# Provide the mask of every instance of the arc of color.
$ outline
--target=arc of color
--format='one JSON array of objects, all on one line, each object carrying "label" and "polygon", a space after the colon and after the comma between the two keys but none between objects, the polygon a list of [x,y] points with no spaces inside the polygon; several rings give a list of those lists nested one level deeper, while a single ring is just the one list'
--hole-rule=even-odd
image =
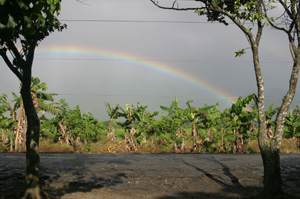
[{"label": "arc of color", "polygon": [[232,97],[223,91],[204,81],[182,70],[154,61],[146,61],[143,59],[127,54],[114,51],[112,52],[105,50],[91,48],[87,48],[74,46],[54,46],[47,48],[38,48],[35,55],[39,56],[55,58],[62,58],[66,59],[71,58],[98,59],[97,58],[117,60],[131,64],[165,75],[169,76],[177,80],[196,88],[201,90],[208,94],[213,96],[219,99],[229,106],[232,104]]}]

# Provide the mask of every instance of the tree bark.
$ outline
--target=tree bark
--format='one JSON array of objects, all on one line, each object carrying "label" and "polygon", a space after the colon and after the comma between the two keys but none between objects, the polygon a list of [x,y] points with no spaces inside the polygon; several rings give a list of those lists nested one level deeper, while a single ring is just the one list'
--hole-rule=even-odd
[{"label": "tree bark", "polygon": [[263,162],[264,168],[264,175],[263,179],[264,187],[263,194],[262,192],[264,198],[274,198],[274,197],[282,194],[283,192],[280,163],[280,157],[279,150],[272,149],[269,143],[269,139],[267,133],[267,126],[265,110],[264,105],[264,85],[262,75],[260,68],[259,61],[258,50],[257,45],[252,45],[253,59],[256,77],[257,82],[258,94],[258,99],[256,99],[256,103],[258,108],[259,134],[258,137],[259,145]]},{"label": "tree bark", "polygon": [[269,150],[262,152],[263,161],[264,165],[264,193],[263,191],[264,196],[274,197],[280,195],[284,194],[282,186],[281,172],[280,161],[280,147],[282,140],[283,135],[284,123],[289,107],[295,95],[300,67],[300,57],[298,53],[295,53],[295,58],[292,73],[291,73],[289,89],[286,95],[283,99],[283,101],[276,118],[276,125],[274,135],[271,140]]},{"label": "tree bark", "polygon": [[26,116],[28,121],[27,125],[26,138],[26,169],[25,186],[25,190],[24,199],[30,198],[35,199],[41,199],[39,184],[39,169],[40,165],[39,146],[40,122],[35,108],[33,102],[31,94],[31,71],[33,56],[31,62],[27,63],[23,70],[23,78],[22,85],[21,94],[23,101]]},{"label": "tree bark", "polygon": [[268,198],[272,199],[282,195],[283,194],[282,183],[281,174],[280,159],[280,155],[279,151],[275,151],[270,149],[271,150],[267,150],[261,151],[261,155],[263,160],[264,170],[264,179],[263,177],[264,189],[262,194],[264,198]]}]

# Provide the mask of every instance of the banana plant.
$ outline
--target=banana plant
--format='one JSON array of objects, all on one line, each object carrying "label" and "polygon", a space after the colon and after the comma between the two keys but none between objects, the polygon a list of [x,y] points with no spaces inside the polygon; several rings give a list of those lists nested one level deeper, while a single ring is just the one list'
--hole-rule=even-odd
[{"label": "banana plant", "polygon": [[126,120],[123,122],[118,122],[118,124],[122,126],[124,129],[129,131],[129,136],[125,135],[125,139],[123,140],[127,140],[128,144],[128,149],[131,150],[136,151],[141,142],[148,137],[149,137],[153,134],[153,125],[156,121],[154,117],[158,115],[158,112],[156,112],[150,113],[150,112],[146,110],[148,106],[143,106],[138,103],[140,102],[137,102],[137,106],[136,107],[132,105],[126,104],[126,110],[119,106],[119,110],[121,110],[116,114],[120,117],[122,117]]},{"label": "banana plant", "polygon": [[192,101],[194,100],[188,100],[186,103],[186,105],[189,107],[185,109],[187,118],[192,125],[192,135],[193,137],[197,137],[198,135],[197,128],[197,124],[199,120],[199,116],[197,116],[197,111],[198,113],[199,109],[197,109],[191,106],[190,103],[194,102]]},{"label": "banana plant", "polygon": [[[135,124],[136,121],[140,121],[139,114],[137,114],[137,110],[138,110],[145,107],[141,106],[140,107],[138,102],[137,107],[136,109],[133,105],[129,105],[128,103],[126,103],[126,107],[124,110],[121,106],[119,107],[120,111],[118,113],[119,117],[122,117],[126,120],[123,122],[118,122],[119,125],[125,129],[125,137],[124,142],[126,139],[127,143],[127,147],[129,151],[137,151],[137,143],[133,138],[136,133],[136,129]],[[129,131],[129,136],[126,135],[126,131]]]},{"label": "banana plant", "polygon": [[119,115],[118,114],[118,110],[120,109],[120,105],[118,104],[117,103],[116,107],[111,107],[109,103],[107,102],[105,103],[107,112],[110,118],[110,119],[107,135],[107,139],[115,140],[116,139],[115,136],[115,129],[113,128],[113,124],[115,119],[118,119]]},{"label": "banana plant", "polygon": [[252,133],[248,130],[251,129],[252,122],[256,119],[257,115],[257,112],[255,111],[246,110],[246,106],[247,108],[253,100],[253,95],[251,94],[244,98],[240,97],[235,101],[237,102],[233,102],[231,108],[227,109],[227,117],[231,120],[229,121],[227,129],[232,132],[233,132],[234,142],[234,152],[241,152],[245,141],[245,138],[249,138],[250,137],[250,133]]},{"label": "banana plant", "polygon": [[[41,117],[45,120],[44,116],[45,112],[52,113],[50,114],[56,115],[58,114],[57,105],[57,103],[46,103],[46,101],[50,101],[53,102],[54,100],[53,96],[57,94],[51,93],[46,93],[47,87],[46,83],[42,82],[41,82],[39,78],[32,77],[31,80],[31,93],[33,100],[34,105],[37,112],[38,113],[42,113]],[[18,96],[16,93],[12,92],[12,94],[14,98],[13,102],[15,102],[14,105],[13,112],[15,112],[19,109],[18,123],[16,128],[15,145],[15,150],[18,150],[18,143],[19,143],[23,146],[25,142],[25,136],[27,119],[24,112],[24,107],[23,102],[21,96]]]},{"label": "banana plant", "polygon": [[58,105],[56,105],[58,110],[58,114],[53,118],[50,119],[44,118],[44,122],[41,125],[41,133],[44,137],[52,139],[55,142],[59,142],[57,141],[63,142],[67,144],[70,144],[71,133],[67,130],[67,128],[65,124],[65,121],[68,115],[68,113],[71,109],[65,99],[60,99],[60,101]]},{"label": "banana plant", "polygon": [[54,96],[58,94],[52,93],[46,93],[45,91],[48,89],[46,83],[42,82],[41,82],[39,78],[32,77],[31,84],[31,93],[33,98],[33,102],[37,112],[42,112],[43,114],[46,112],[50,113],[54,115],[57,115],[58,113],[57,107],[57,103],[52,103],[48,104],[44,102],[46,101],[50,101],[53,102],[54,100]]},{"label": "banana plant", "polygon": [[[187,113],[191,113],[193,109],[192,107],[185,109],[180,108],[178,99],[179,98],[175,97],[170,106],[171,107],[161,106],[160,107],[163,111],[167,112],[167,115],[163,115],[161,119],[159,127],[160,129],[160,133],[168,143],[173,143],[173,148],[175,152],[178,151],[179,145],[182,151],[183,149],[184,151],[184,139],[186,139],[188,135],[184,130],[183,126],[189,122],[190,122],[189,114]],[[187,102],[191,103],[191,100]]]},{"label": "banana plant", "polygon": [[182,131],[183,126],[188,120],[188,118],[186,116],[186,111],[183,109],[179,107],[179,102],[177,97],[175,97],[170,106],[171,107],[161,106],[159,107],[164,111],[168,113],[167,117],[170,121],[168,122],[171,124],[170,129],[172,131],[168,132],[171,133],[173,137],[177,134],[181,134],[183,130]]},{"label": "banana plant", "polygon": [[150,137],[154,138],[153,137],[155,133],[155,131],[153,127],[156,121],[156,118],[155,118],[159,113],[160,112],[156,111],[152,113],[146,110],[147,108],[147,106],[140,106],[138,105],[136,109],[134,111],[138,119],[138,123],[137,132],[138,130],[137,136],[136,136],[139,143],[143,142],[142,141],[143,138],[144,140]]},{"label": "banana plant", "polygon": [[[15,113],[19,108],[19,112],[17,120],[17,124],[15,134],[15,139],[14,144],[15,148],[14,148],[16,152],[18,149],[18,143],[23,144],[21,143],[25,143],[24,137],[26,130],[26,117],[24,111],[24,107],[22,99],[22,97],[17,95],[16,93],[12,92],[12,94],[14,98],[12,101],[13,103],[14,101],[14,105],[12,110],[14,115],[16,115]],[[23,134],[23,142],[20,140],[19,139],[20,134]]]},{"label": "banana plant", "polygon": [[205,105],[204,107],[196,108],[192,107],[191,104],[194,101],[192,100],[188,100],[186,103],[188,107],[185,109],[185,113],[188,121],[191,122],[192,126],[192,136],[195,137],[202,136],[198,135],[198,131],[197,128],[199,124],[201,119],[205,119],[205,118],[208,113],[212,113],[209,111],[217,110],[219,106],[219,102],[215,105],[210,105],[212,106]]},{"label": "banana plant", "polygon": [[82,118],[82,119],[84,122],[84,130],[85,128],[84,141],[87,142],[93,142],[98,140],[98,135],[100,135],[101,131],[104,130],[104,126],[97,120],[89,110],[87,113],[83,113]]},{"label": "banana plant", "polygon": [[285,120],[285,124],[288,128],[291,133],[291,137],[294,138],[299,136],[300,134],[299,132],[300,128],[300,109],[297,105],[294,110],[292,109],[290,110],[288,115],[287,116]]},{"label": "banana plant", "polygon": [[[13,132],[14,126],[16,125],[14,120],[3,115],[9,111],[9,106],[7,100],[7,96],[6,94],[2,94],[0,97],[0,125],[2,142],[5,144],[9,142],[8,136],[8,132]],[[12,134],[10,135],[11,137],[11,147],[12,145]]]},{"label": "banana plant", "polygon": [[[124,109],[120,106],[119,105],[119,110],[121,110],[117,112],[117,114],[118,116],[125,119],[125,121],[123,122],[117,122],[120,126],[124,128],[126,132],[128,130],[130,133],[131,134],[135,133],[135,127],[134,123],[136,119],[135,115],[133,114],[132,113],[132,107],[135,108],[132,106],[130,106],[130,105],[126,103],[126,108]],[[125,136],[126,138],[126,135]]]},{"label": "banana plant", "polygon": [[266,112],[266,116],[267,130],[267,134],[269,138],[273,137],[273,131],[275,124],[275,120],[274,122],[273,118],[276,114],[279,109],[279,107],[277,107],[273,109],[274,103],[272,103]]},{"label": "banana plant", "polygon": [[200,128],[205,130],[201,135],[201,139],[204,140],[204,143],[206,147],[213,147],[210,145],[219,140],[215,139],[218,137],[217,132],[218,134],[219,127],[221,123],[222,116],[222,112],[219,109],[219,103],[215,104],[217,105],[210,105],[212,106],[205,105],[204,109],[200,110],[198,114],[200,118],[199,126]]}]

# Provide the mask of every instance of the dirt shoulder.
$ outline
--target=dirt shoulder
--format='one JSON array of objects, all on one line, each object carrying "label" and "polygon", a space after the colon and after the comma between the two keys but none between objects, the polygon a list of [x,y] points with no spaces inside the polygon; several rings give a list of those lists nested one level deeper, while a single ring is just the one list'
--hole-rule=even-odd
[{"label": "dirt shoulder", "polygon": [[[90,199],[127,199],[131,198],[160,199],[207,198],[244,198],[259,192],[262,188],[262,184],[263,168],[260,154],[41,154],[41,167],[40,171],[41,179],[41,188],[48,198],[77,199],[81,198]],[[24,186],[25,166],[25,154],[2,153],[0,156],[0,198],[20,198]],[[300,154],[281,154],[282,170],[282,174],[285,190],[290,193],[300,195]]]}]

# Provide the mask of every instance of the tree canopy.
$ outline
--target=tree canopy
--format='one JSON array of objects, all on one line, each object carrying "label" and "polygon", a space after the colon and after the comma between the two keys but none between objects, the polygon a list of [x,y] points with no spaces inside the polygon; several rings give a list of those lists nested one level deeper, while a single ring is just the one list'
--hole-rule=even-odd
[{"label": "tree canopy", "polygon": [[[66,25],[60,23],[56,16],[59,15],[61,7],[60,0],[47,0],[42,1],[22,0],[9,1],[7,0],[0,0],[0,53],[4,60],[8,66],[20,80],[22,83],[23,77],[21,72],[26,66],[26,62],[32,63],[35,47],[46,37],[52,32],[56,30],[60,31],[66,27]],[[7,51],[13,56],[13,61],[11,62],[7,55]],[[18,49],[20,44],[21,50]]]}]

